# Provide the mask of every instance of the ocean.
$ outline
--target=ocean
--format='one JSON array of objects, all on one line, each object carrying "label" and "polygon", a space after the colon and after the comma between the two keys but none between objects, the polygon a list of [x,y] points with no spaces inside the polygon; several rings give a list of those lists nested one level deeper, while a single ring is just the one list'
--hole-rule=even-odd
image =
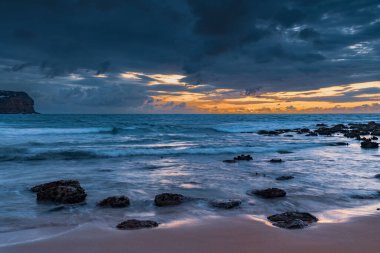
[{"label": "ocean", "polygon": [[[46,227],[74,226],[93,222],[113,227],[120,221],[131,218],[151,219],[164,223],[202,217],[225,216],[246,214],[261,217],[285,211],[304,211],[328,218],[328,211],[344,210],[370,206],[368,213],[377,209],[371,207],[380,203],[380,180],[373,177],[380,172],[380,151],[376,149],[361,149],[359,141],[339,135],[329,136],[306,136],[302,134],[290,133],[273,136],[258,135],[257,131],[291,128],[306,128],[315,129],[318,123],[328,124],[380,122],[380,115],[373,114],[335,115],[42,115],[0,115],[0,221],[0,233]],[[78,179],[88,195],[85,203],[74,205],[59,205],[48,203],[38,203],[34,194],[28,189],[35,185],[61,179]],[[154,207],[153,200],[155,195],[164,192],[179,193],[194,199],[182,205],[170,207]],[[132,204],[128,208],[112,209],[99,208],[95,204],[107,196],[125,195],[130,198]],[[263,199],[247,194],[250,190],[276,187],[286,190],[287,197],[271,200]],[[208,202],[217,199],[242,199],[241,208],[223,210],[211,207]],[[248,154],[253,157],[253,161],[242,161],[230,164],[222,161],[241,154]],[[292,175],[295,179],[284,181],[274,180],[281,175]],[[284,163],[268,163],[271,158],[282,158]],[[336,142],[346,142],[350,145],[337,146]],[[340,216],[331,215],[330,220]]]}]

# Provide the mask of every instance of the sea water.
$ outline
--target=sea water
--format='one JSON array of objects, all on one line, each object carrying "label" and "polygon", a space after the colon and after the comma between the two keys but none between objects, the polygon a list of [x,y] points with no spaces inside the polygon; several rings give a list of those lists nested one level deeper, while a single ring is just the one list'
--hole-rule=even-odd
[{"label": "sea water", "polygon": [[[45,228],[97,222],[113,228],[120,221],[131,218],[150,219],[165,223],[177,220],[210,216],[246,214],[264,216],[286,211],[306,211],[317,215],[330,210],[341,210],[379,204],[380,180],[373,177],[380,172],[380,153],[378,149],[368,150],[361,149],[358,141],[340,136],[307,136],[295,133],[276,136],[259,136],[256,131],[292,128],[306,128],[315,129],[318,122],[326,124],[380,122],[380,115],[357,114],[353,115],[0,115],[0,232],[16,231],[32,228]],[[60,179],[78,179],[88,195],[85,203],[74,205],[60,205],[36,202],[36,195],[28,189],[35,185]],[[154,207],[153,200],[155,195],[164,192],[179,193],[194,199],[178,206],[168,207]],[[95,203],[112,195],[127,195],[132,203],[128,208],[115,209],[99,208]],[[272,187],[282,188],[288,193],[285,198],[269,200],[249,195],[249,191]],[[211,207],[208,202],[216,199],[242,199],[242,207],[232,210],[222,210]],[[229,164],[222,161],[240,154],[250,154],[254,160]],[[279,181],[274,178],[289,174],[295,178],[287,181]],[[268,163],[271,158],[282,158],[284,163]],[[349,146],[335,146],[336,142],[347,142]]]}]

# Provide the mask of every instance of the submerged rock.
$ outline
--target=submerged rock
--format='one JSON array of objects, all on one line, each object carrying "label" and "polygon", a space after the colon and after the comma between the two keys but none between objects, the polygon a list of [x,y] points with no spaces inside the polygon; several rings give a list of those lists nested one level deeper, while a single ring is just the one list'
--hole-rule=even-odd
[{"label": "submerged rock", "polygon": [[130,230],[134,229],[151,228],[158,227],[159,224],[157,222],[149,220],[140,220],[132,219],[130,220],[124,221],[118,224],[116,227],[121,230]]},{"label": "submerged rock", "polygon": [[154,201],[156,206],[162,207],[163,206],[169,206],[178,205],[184,202],[185,198],[184,196],[180,194],[166,193],[161,193],[163,194],[156,195]]},{"label": "submerged rock", "polygon": [[266,198],[275,198],[284,197],[286,196],[286,192],[284,190],[276,188],[267,188],[269,189],[260,190],[256,190],[252,192],[254,194],[261,197]]},{"label": "submerged rock", "polygon": [[349,144],[350,143],[342,142],[337,142],[329,144],[331,146],[348,146]]},{"label": "submerged rock", "polygon": [[223,160],[224,163],[235,163],[238,161],[236,160]]},{"label": "submerged rock", "polygon": [[275,163],[281,163],[284,161],[282,159],[278,158],[274,158],[272,159],[268,162]]},{"label": "submerged rock", "polygon": [[230,209],[235,208],[240,206],[242,201],[239,199],[231,199],[229,200],[214,200],[210,202],[210,205],[217,208],[228,209]]},{"label": "submerged rock", "polygon": [[294,177],[293,176],[285,175],[286,176],[281,176],[276,178],[276,180],[282,181],[294,179]]},{"label": "submerged rock", "polygon": [[379,144],[375,142],[369,141],[371,140],[368,140],[361,142],[361,148],[368,149],[378,148],[379,146]]},{"label": "submerged rock", "polygon": [[239,161],[246,161],[253,160],[253,158],[249,155],[245,155],[244,154],[234,157],[234,160]]},{"label": "submerged rock", "polygon": [[105,199],[98,203],[97,205],[101,207],[122,208],[130,205],[130,201],[128,197],[124,196],[113,196]]},{"label": "submerged rock", "polygon": [[377,174],[373,177],[380,179],[380,174]]},{"label": "submerged rock", "polygon": [[318,218],[308,213],[300,212],[287,212],[283,213],[270,216],[267,217],[268,220],[272,222],[273,225],[279,227],[289,229],[300,229],[305,227],[313,223],[318,221]]}]

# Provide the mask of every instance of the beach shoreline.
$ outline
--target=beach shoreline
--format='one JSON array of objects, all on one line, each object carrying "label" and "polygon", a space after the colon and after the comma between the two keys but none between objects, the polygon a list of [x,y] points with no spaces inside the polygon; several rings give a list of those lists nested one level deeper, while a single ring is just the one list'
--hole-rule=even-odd
[{"label": "beach shoreline", "polygon": [[94,224],[85,224],[49,238],[10,245],[0,247],[0,252],[5,253],[64,252],[76,253],[83,252],[99,253],[108,252],[164,252],[168,253],[175,252],[265,252],[273,253],[278,252],[307,252],[318,253],[322,252],[367,253],[377,253],[380,246],[378,238],[380,231],[380,215],[375,214],[353,218],[346,222],[334,223],[320,223],[301,230],[287,230],[271,226],[250,216],[222,217],[202,219],[186,222],[167,224],[154,229],[145,229],[129,231],[123,231]]}]

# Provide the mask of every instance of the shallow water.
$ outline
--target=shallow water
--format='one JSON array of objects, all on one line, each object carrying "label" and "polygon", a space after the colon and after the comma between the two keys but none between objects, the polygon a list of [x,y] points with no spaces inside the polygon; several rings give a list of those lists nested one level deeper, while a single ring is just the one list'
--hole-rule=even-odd
[{"label": "shallow water", "polygon": [[[259,130],[269,130],[302,127],[314,128],[317,123],[335,124],[375,121],[380,122],[380,115],[102,115],[0,115],[0,135],[1,139],[0,154],[0,232],[15,231],[28,228],[83,224],[87,222],[103,222],[112,226],[125,218],[149,218],[161,222],[212,215],[231,215],[244,214],[265,215],[294,210],[320,213],[329,210],[350,208],[380,203],[380,180],[373,177],[379,172],[380,150],[362,150],[358,142],[341,136],[328,137],[324,136],[312,137],[291,133],[294,137],[278,136],[262,136],[255,134]],[[27,189],[34,185],[59,179],[79,179],[88,194],[86,204],[66,206],[36,203],[35,195]],[[180,206],[167,208],[156,208],[152,201],[155,195],[163,192],[176,192],[196,199]],[[102,198],[123,193],[131,198],[131,207],[120,209],[102,209],[95,206]],[[264,200],[247,194],[251,189],[277,187],[287,190],[287,198],[272,200]],[[209,207],[208,200],[238,198],[243,200],[242,207],[234,210],[219,210]],[[253,161],[228,164],[221,162],[242,153],[252,154]],[[294,180],[276,182],[275,178],[282,175],[293,175]],[[279,164],[268,163],[271,158],[282,158],[286,162]],[[333,143],[347,141],[350,146],[334,146]]]}]

